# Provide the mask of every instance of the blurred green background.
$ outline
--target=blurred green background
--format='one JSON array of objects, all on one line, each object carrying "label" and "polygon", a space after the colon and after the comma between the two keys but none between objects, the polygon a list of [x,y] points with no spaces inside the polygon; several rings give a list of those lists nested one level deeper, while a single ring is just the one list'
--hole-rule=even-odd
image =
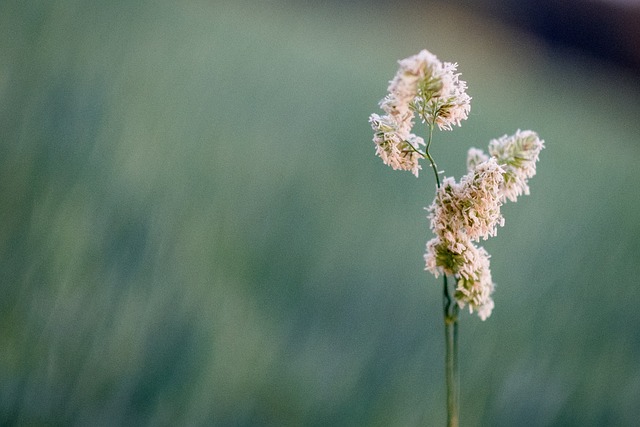
[{"label": "blurred green background", "polygon": [[375,157],[368,120],[397,68],[396,60],[428,48],[443,60],[456,62],[473,98],[471,115],[461,128],[435,134],[433,153],[441,169],[459,178],[468,148],[520,129],[535,129],[546,142],[530,195],[504,207],[506,226],[484,245],[492,255],[496,309],[486,322],[464,313],[460,326],[461,421],[464,426],[632,426],[640,417],[640,170],[640,81],[637,75],[568,51],[552,50],[542,41],[469,11],[434,3],[384,7],[383,3],[298,3],[282,1],[87,1],[27,2],[6,0],[0,8],[0,425],[444,426],[444,350],[440,282],[424,271],[422,255],[430,233],[424,209],[433,200],[433,177],[393,171]]}]

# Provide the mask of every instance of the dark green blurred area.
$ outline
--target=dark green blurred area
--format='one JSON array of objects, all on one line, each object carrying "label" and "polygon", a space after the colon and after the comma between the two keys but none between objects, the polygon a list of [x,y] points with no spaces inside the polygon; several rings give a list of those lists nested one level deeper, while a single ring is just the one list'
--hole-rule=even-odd
[{"label": "dark green blurred area", "polygon": [[433,198],[433,177],[393,171],[375,157],[368,120],[396,70],[396,60],[427,48],[444,60],[456,62],[473,98],[471,116],[459,130],[436,134],[433,153],[445,173],[460,177],[469,146],[485,147],[490,139],[519,129],[536,129],[546,143],[530,195],[504,207],[506,226],[484,245],[492,255],[496,310],[486,322],[465,314],[461,321],[461,423],[467,426],[632,426],[640,418],[640,192],[640,94],[638,78],[573,54],[552,54],[543,44],[480,17],[438,4],[392,8],[360,4],[325,7],[279,2],[69,2],[2,2],[0,12],[0,425],[408,426],[445,424],[444,353],[440,282],[423,271],[422,253],[430,232],[424,209]]}]

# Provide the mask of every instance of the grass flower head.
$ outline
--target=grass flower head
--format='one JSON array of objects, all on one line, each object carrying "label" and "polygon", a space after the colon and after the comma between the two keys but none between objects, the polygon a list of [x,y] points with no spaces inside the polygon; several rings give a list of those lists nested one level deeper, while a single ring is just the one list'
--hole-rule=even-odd
[{"label": "grass flower head", "polygon": [[394,78],[389,82],[388,93],[379,104],[385,115],[372,114],[369,119],[374,132],[374,142],[376,146],[376,154],[382,158],[383,162],[394,169],[409,170],[417,177],[419,169],[418,159],[425,156],[417,151],[424,141],[412,133],[416,112],[422,121],[443,130],[451,130],[453,125],[460,125],[461,121],[467,119],[470,108],[470,98],[466,93],[466,82],[461,80],[456,72],[457,64],[440,61],[436,56],[426,50],[422,50],[417,54],[399,61],[399,68]]}]

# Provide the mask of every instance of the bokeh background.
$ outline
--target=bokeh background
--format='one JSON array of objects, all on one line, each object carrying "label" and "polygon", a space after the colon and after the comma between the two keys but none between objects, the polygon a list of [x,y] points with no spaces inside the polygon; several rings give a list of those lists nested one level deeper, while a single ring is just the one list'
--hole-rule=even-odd
[{"label": "bokeh background", "polygon": [[[486,322],[465,313],[460,324],[461,423],[467,426],[632,426],[640,417],[640,97],[640,74],[633,60],[605,53],[638,47],[630,43],[598,51],[559,36],[544,23],[574,23],[578,11],[547,15],[535,8],[537,20],[528,20],[525,11],[478,4],[422,2],[167,1],[82,1],[30,2],[5,0],[0,7],[0,425],[439,426],[445,422],[444,351],[440,282],[424,271],[422,256],[430,232],[424,209],[433,198],[433,177],[393,171],[375,157],[368,120],[397,68],[396,60],[427,48],[446,61],[456,62],[473,98],[470,118],[454,131],[436,133],[433,154],[448,176],[461,176],[468,147],[485,147],[490,139],[522,129],[535,129],[546,142],[530,195],[504,207],[506,226],[484,245],[492,255],[496,309]],[[575,11],[595,10],[592,2],[582,2]],[[558,25],[569,35],[576,27]]]}]

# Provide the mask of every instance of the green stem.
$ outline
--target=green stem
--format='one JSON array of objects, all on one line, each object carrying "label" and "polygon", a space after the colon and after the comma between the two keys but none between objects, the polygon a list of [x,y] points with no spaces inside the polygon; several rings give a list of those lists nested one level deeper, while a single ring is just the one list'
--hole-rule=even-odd
[{"label": "green stem", "polygon": [[[447,427],[459,427],[459,381],[458,358],[458,306],[455,302],[450,293],[446,273],[443,277],[443,305],[445,329],[445,347],[446,351],[445,360],[445,369],[447,404]],[[429,151],[432,140],[434,124],[429,122],[429,136],[424,155],[429,160],[434,173],[437,189],[441,186],[437,166]]]},{"label": "green stem", "polygon": [[458,427],[459,423],[459,381],[458,358],[458,308],[457,303],[453,302],[449,294],[446,275],[444,278],[444,311],[446,352],[445,363],[445,372],[447,395],[447,427]]},{"label": "green stem", "polygon": [[429,123],[429,134],[428,141],[426,146],[425,155],[428,159],[429,160],[435,176],[437,187],[438,188],[440,187],[439,172],[438,174],[437,166],[431,155],[429,151],[431,145],[433,133],[434,125],[433,123]]},{"label": "green stem", "polygon": [[411,149],[411,150],[424,157],[428,159],[432,168],[434,172],[437,188],[440,188],[440,183],[439,176],[436,163],[435,162],[429,151],[432,139],[434,125],[429,122],[429,136],[425,151],[424,153],[420,151],[408,141],[404,141]]}]

